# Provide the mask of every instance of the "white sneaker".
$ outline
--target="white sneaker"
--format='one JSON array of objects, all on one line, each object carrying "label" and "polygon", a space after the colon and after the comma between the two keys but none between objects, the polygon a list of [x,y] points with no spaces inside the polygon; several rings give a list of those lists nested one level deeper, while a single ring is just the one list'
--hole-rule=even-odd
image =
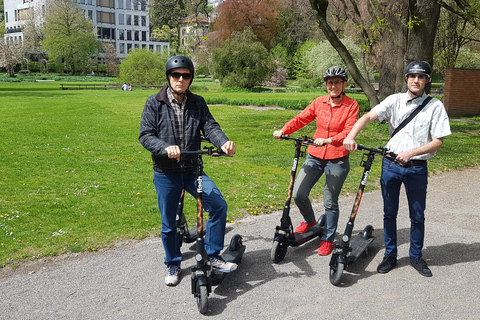
[{"label": "white sneaker", "polygon": [[176,286],[179,282],[180,278],[181,270],[180,266],[174,265],[171,265],[167,266],[167,275],[165,278],[165,284],[168,286]]},{"label": "white sneaker", "polygon": [[219,257],[212,257],[214,258],[210,258],[211,266],[216,270],[225,273],[230,273],[236,270],[237,268],[237,264],[229,262],[224,261],[223,258]]}]

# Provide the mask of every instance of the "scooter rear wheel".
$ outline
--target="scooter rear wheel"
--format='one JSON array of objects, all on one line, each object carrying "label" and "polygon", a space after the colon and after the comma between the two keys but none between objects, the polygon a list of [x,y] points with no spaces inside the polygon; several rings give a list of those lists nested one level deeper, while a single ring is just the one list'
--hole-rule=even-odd
[{"label": "scooter rear wheel", "polygon": [[338,255],[332,262],[330,266],[330,273],[329,278],[332,285],[338,285],[340,282],[345,266],[344,262],[340,262],[340,255]]},{"label": "scooter rear wheel", "polygon": [[374,229],[372,225],[367,225],[364,229],[362,233],[362,238],[365,239],[369,239],[372,235]]},{"label": "scooter rear wheel", "polygon": [[278,237],[274,240],[271,252],[271,258],[274,263],[278,263],[282,261],[284,258],[287,252],[288,244],[288,239],[284,237]]},{"label": "scooter rear wheel", "polygon": [[205,314],[208,310],[208,289],[206,285],[199,285],[198,288],[198,293],[196,297],[198,310],[201,314]]},{"label": "scooter rear wheel", "polygon": [[242,238],[239,234],[235,234],[232,238],[230,242],[229,249],[229,251],[233,251],[233,252],[238,250],[242,247],[243,243]]}]

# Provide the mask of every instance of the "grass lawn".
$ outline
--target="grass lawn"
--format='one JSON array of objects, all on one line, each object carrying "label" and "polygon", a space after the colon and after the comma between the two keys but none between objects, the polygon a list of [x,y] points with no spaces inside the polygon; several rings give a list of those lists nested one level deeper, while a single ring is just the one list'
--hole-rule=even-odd
[{"label": "grass lawn", "polygon": [[[16,266],[20,261],[72,252],[94,251],[126,239],[139,239],[160,234],[160,215],[157,208],[150,154],[138,142],[139,121],[145,101],[156,90],[136,90],[129,92],[117,90],[60,90],[59,82],[0,83],[0,267],[7,265]],[[272,133],[300,111],[296,110],[257,110],[228,106],[212,105],[211,111],[226,133],[238,146],[235,157],[204,158],[205,169],[222,191],[229,205],[228,220],[234,221],[248,215],[264,214],[283,208],[294,151],[293,142],[273,140]],[[445,140],[444,146],[429,163],[431,173],[478,165],[480,161],[480,126],[475,123],[451,121],[453,135]],[[323,91],[270,93],[226,92],[207,86],[200,86],[194,91],[204,96],[210,104],[233,98],[238,103],[261,101],[263,105],[274,105],[281,101],[287,105],[293,105],[298,101],[310,101]],[[383,146],[388,139],[386,124],[370,124],[358,138],[358,142],[370,147]],[[359,166],[361,153],[357,152],[351,155],[351,171],[343,190],[344,194],[356,192],[363,168]],[[377,188],[381,162],[377,159],[367,189]],[[186,207],[189,220],[193,224],[195,211],[193,197],[187,196]],[[313,122],[295,135],[313,135],[315,128]],[[312,198],[321,199],[322,185],[322,181],[312,190]],[[362,95],[354,95],[358,100],[367,101]]]}]

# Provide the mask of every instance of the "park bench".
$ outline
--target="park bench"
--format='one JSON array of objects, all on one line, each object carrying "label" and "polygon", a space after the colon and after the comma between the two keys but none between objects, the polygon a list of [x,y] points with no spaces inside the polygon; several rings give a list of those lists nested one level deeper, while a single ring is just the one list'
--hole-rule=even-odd
[{"label": "park bench", "polygon": [[108,89],[109,86],[105,84],[60,84],[62,90],[73,90],[92,89]]}]

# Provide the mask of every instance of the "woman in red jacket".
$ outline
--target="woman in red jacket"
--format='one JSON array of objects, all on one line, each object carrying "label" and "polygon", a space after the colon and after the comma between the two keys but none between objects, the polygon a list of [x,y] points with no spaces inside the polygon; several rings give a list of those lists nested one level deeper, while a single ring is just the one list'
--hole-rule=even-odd
[{"label": "woman in red jacket", "polygon": [[325,174],[324,200],[325,214],[325,228],[318,253],[320,255],[329,255],[333,249],[333,244],[339,216],[338,198],[342,187],[350,169],[349,162],[349,152],[343,146],[343,141],[357,120],[359,109],[358,103],[351,98],[347,97],[343,91],[347,85],[348,75],[343,68],[336,66],[330,68],[325,72],[324,79],[328,94],[317,98],[298,115],[284,125],[282,129],[274,132],[273,136],[278,139],[283,135],[289,135],[316,120],[317,128],[313,137],[315,146],[309,146],[307,157],[299,173],[294,186],[293,195],[294,200],[302,215],[305,220],[294,230],[298,233],[305,233],[310,228],[316,225],[316,218],[309,197],[310,191],[321,176]]}]

